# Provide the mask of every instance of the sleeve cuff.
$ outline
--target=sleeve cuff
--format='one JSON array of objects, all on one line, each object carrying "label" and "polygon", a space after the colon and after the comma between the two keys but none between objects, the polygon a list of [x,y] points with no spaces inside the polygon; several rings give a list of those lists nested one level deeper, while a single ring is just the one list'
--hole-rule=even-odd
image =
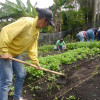
[{"label": "sleeve cuff", "polygon": [[8,49],[6,48],[2,48],[0,52],[1,55],[9,54],[8,51]]},{"label": "sleeve cuff", "polygon": [[32,61],[34,65],[39,65],[39,61],[38,60],[34,60]]}]

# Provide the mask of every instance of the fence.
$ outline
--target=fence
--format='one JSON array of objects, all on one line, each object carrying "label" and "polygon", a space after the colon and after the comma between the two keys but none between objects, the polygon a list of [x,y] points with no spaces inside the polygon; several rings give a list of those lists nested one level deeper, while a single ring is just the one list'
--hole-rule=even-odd
[{"label": "fence", "polygon": [[71,29],[65,31],[54,33],[40,33],[39,37],[38,42],[39,45],[50,44],[55,44],[57,40],[59,40],[61,37],[64,38],[69,34],[71,34]]}]

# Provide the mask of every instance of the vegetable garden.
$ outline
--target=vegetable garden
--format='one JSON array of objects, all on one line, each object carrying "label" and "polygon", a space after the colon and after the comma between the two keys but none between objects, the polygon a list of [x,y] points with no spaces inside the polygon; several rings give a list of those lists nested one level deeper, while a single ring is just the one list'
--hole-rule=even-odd
[{"label": "vegetable garden", "polygon": [[[41,70],[35,70],[35,68],[29,66],[25,66],[27,73],[23,88],[22,97],[26,99],[27,100],[100,100],[100,95],[98,94],[100,89],[99,82],[100,77],[99,79],[100,73],[99,75],[100,65],[100,42],[95,42],[85,42],[67,43],[66,46],[67,50],[62,52],[58,52],[53,50],[54,45],[52,45],[42,46],[38,48],[39,54],[39,60],[41,67],[59,72],[65,73],[66,77],[66,82],[67,83],[63,84],[62,80],[60,80],[61,76],[52,74]],[[13,84],[9,93],[9,100],[12,100],[13,90],[14,92]],[[24,60],[29,63],[32,63],[25,54],[22,54]]]}]

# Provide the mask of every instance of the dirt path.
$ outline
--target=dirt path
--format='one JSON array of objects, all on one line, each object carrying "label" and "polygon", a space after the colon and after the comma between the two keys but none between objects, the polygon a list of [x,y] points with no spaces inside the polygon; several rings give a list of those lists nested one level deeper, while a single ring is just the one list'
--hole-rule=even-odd
[{"label": "dirt path", "polygon": [[84,63],[80,66],[78,66],[82,68],[78,68],[80,69],[74,73],[70,78],[72,82],[68,85],[65,86],[60,94],[57,94],[57,95],[59,99],[60,100],[61,100],[62,97],[65,100],[67,100],[64,98],[68,98],[70,95],[74,95],[77,98],[81,98],[78,100],[100,100],[100,74],[97,72],[100,72],[100,58],[98,58],[94,60],[90,60],[88,63]]}]

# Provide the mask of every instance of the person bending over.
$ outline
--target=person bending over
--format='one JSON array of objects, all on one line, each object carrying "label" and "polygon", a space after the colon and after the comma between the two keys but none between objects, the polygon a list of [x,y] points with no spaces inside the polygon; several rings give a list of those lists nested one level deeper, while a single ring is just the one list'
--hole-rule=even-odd
[{"label": "person bending over", "polygon": [[25,76],[26,76],[26,72],[23,64],[20,63],[15,61],[10,60],[9,57],[13,57],[17,59],[21,60],[21,56],[20,54],[27,50],[27,52],[31,60],[37,67],[36,69],[41,69],[41,67],[38,61],[37,56],[37,42],[39,34],[39,30],[49,25],[53,25],[54,26],[53,20],[53,16],[51,11],[48,9],[42,9],[36,8],[37,12],[38,12],[38,16],[35,17],[37,18],[27,17],[23,17],[12,23],[2,28],[0,35],[0,100],[8,100],[8,94],[11,83],[12,85],[13,73],[15,74],[15,80],[14,89],[15,87],[14,96],[14,100],[20,100],[22,88]]}]

